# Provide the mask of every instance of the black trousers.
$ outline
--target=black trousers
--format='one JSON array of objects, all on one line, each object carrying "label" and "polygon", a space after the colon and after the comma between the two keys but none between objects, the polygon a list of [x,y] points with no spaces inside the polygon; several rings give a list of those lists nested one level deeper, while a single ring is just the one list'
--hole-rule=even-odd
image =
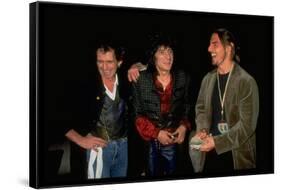
[{"label": "black trousers", "polygon": [[222,174],[226,173],[227,174],[234,171],[234,169],[232,153],[231,151],[226,152],[222,154],[218,155],[214,149],[206,154],[206,159],[203,172],[209,174]]}]

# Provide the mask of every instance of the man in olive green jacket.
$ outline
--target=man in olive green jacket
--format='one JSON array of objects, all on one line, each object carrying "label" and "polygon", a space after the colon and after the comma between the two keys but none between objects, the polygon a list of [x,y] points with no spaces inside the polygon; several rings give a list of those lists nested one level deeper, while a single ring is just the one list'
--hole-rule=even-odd
[{"label": "man in olive green jacket", "polygon": [[[259,102],[258,89],[255,79],[237,64],[240,60],[236,52],[236,44],[231,33],[225,29],[218,29],[212,35],[208,50],[212,58],[212,64],[217,68],[207,74],[203,79],[196,105],[196,123],[197,127],[195,137],[201,140],[202,144],[197,148],[200,150],[190,150],[194,168],[196,172],[202,171],[211,172],[229,171],[241,169],[248,169],[256,167],[256,142],[255,133],[259,109]],[[212,170],[206,169],[206,163],[210,154],[215,155],[215,159],[212,155],[211,163]]]}]

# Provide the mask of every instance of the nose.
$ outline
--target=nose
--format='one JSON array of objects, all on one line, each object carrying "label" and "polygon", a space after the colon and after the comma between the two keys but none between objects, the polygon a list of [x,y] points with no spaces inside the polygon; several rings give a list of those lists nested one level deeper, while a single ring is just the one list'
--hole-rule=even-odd
[{"label": "nose", "polygon": [[171,55],[168,53],[166,53],[165,56],[168,60],[169,59],[171,58]]},{"label": "nose", "polygon": [[172,57],[172,53],[167,51],[166,53],[165,51],[165,56],[167,59],[171,59]]},{"label": "nose", "polygon": [[107,70],[108,67],[106,63],[103,63],[102,65],[102,69],[105,70]]},{"label": "nose", "polygon": [[211,43],[208,47],[208,52],[212,52],[213,49]]}]

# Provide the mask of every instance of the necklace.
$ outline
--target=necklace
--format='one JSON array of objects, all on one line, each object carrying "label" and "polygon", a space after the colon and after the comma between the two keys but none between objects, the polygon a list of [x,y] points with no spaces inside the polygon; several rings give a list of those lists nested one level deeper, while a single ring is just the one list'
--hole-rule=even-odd
[{"label": "necklace", "polygon": [[217,70],[217,80],[218,86],[219,96],[221,107],[221,117],[223,121],[224,108],[225,98],[228,87],[229,82],[232,72],[234,65],[235,64],[233,64],[230,71],[228,76],[227,79],[226,86],[225,84],[225,89],[223,95],[221,95],[221,92],[219,78],[219,74]]}]

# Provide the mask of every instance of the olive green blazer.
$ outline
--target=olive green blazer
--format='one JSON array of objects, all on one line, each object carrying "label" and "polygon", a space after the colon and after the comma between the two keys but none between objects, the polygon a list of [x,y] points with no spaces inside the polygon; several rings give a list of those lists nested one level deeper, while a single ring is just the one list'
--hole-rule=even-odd
[{"label": "olive green blazer", "polygon": [[[259,101],[258,88],[256,82],[253,77],[249,75],[246,71],[237,64],[235,64],[231,76],[225,99],[225,114],[229,127],[229,132],[218,136],[214,136],[215,148],[217,155],[228,151],[232,151],[234,167],[234,169],[241,169],[256,168],[256,144],[255,133],[259,109]],[[212,110],[211,103],[213,91],[216,80],[216,69],[207,74],[202,81],[196,105],[196,132],[204,128],[209,130],[211,123]],[[196,166],[199,170],[203,170],[205,155],[201,156],[201,166]]]}]

